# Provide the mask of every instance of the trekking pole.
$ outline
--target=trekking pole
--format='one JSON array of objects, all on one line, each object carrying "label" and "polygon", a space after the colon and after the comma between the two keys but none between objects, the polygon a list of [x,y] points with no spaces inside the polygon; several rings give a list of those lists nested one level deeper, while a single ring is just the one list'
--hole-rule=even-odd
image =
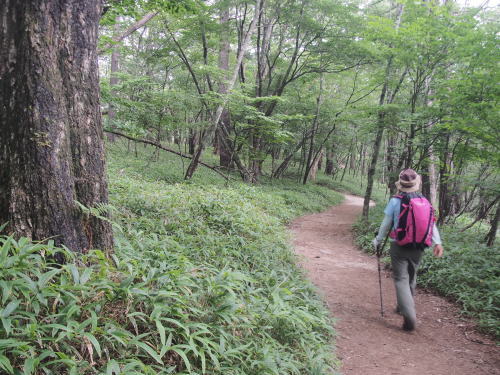
[{"label": "trekking pole", "polygon": [[386,243],[389,236],[389,232],[388,232],[382,245],[376,253],[377,258],[378,274],[379,285],[380,299],[380,313],[382,317],[384,317],[383,300],[382,287],[381,274],[381,270],[380,259],[381,255]]}]

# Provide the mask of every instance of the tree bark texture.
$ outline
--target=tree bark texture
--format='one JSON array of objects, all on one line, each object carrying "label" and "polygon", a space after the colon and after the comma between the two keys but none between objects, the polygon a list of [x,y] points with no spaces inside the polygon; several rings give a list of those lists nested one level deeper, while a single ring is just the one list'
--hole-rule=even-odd
[{"label": "tree bark texture", "polygon": [[6,0],[0,8],[0,125],[3,134],[0,140],[0,223],[9,222],[8,230],[19,236],[25,236],[35,240],[53,239],[57,245],[64,244],[73,251],[84,252],[92,248],[112,250],[112,231],[109,223],[93,216],[82,213],[75,200],[87,207],[108,203],[104,156],[103,135],[99,103],[98,71],[96,47],[101,6],[100,0],[40,0],[36,1]]}]

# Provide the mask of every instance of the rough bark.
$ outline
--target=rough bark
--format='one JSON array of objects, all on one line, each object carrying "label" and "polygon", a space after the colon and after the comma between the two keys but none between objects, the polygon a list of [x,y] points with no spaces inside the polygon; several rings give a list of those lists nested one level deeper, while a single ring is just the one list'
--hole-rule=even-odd
[{"label": "rough bark", "polygon": [[0,124],[3,134],[0,140],[0,222],[9,222],[8,230],[18,236],[24,236],[36,240],[53,239],[57,245],[64,244],[73,251],[85,252],[92,248],[112,250],[112,231],[109,223],[96,217],[82,213],[75,200],[87,207],[94,207],[108,202],[99,96],[97,57],[96,47],[101,6],[101,1],[54,0],[22,1],[6,0],[0,9]]}]

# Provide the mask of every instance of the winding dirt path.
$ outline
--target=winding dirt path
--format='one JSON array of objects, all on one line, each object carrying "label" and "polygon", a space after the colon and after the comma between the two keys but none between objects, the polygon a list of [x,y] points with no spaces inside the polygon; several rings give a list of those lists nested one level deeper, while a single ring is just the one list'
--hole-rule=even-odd
[{"label": "winding dirt path", "polygon": [[476,333],[472,323],[459,317],[457,307],[442,298],[420,290],[416,297],[418,320],[416,332],[408,333],[401,330],[402,318],[394,312],[395,296],[393,284],[388,273],[382,276],[385,318],[380,317],[380,309],[376,258],[362,253],[354,245],[350,228],[361,211],[362,198],[346,195],[345,202],[322,213],[304,216],[297,219],[291,224],[296,252],[302,256],[302,264],[312,280],[319,288],[333,315],[337,320],[336,324],[338,356],[342,362],[341,373],[347,375],[459,375],[500,374],[500,348],[487,338]]}]

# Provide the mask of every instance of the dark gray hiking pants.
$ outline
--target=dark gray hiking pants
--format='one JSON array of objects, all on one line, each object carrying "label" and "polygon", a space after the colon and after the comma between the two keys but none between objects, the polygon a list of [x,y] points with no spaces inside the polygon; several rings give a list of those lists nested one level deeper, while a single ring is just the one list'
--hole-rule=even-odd
[{"label": "dark gray hiking pants", "polygon": [[414,299],[416,284],[416,273],[424,250],[407,248],[402,247],[393,242],[391,244],[390,251],[393,274],[397,298],[397,302],[400,313],[414,326],[416,325],[416,315]]}]

